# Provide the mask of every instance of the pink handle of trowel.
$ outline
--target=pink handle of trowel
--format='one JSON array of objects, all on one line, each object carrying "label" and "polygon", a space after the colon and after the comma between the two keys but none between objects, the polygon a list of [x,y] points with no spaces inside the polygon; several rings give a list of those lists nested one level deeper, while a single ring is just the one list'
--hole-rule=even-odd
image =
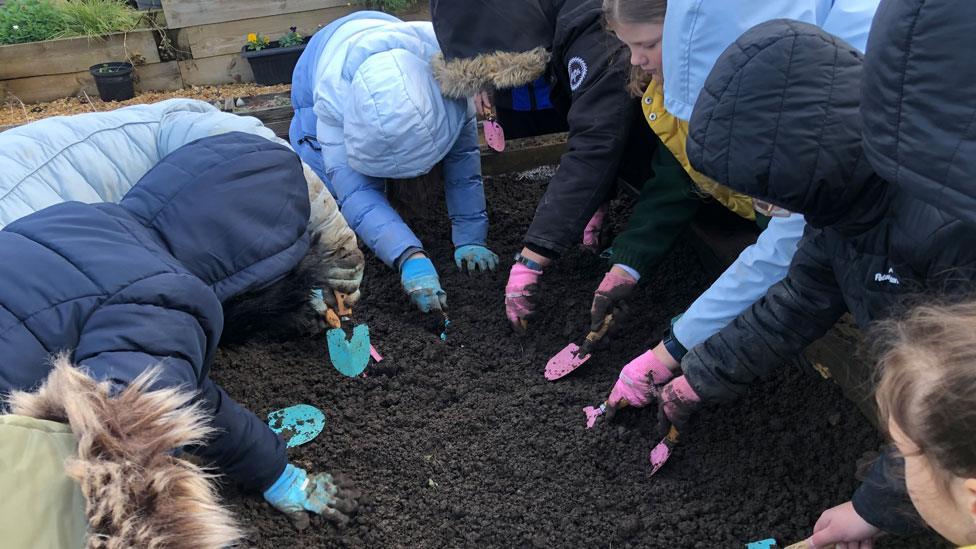
[{"label": "pink handle of trowel", "polygon": [[383,358],[378,352],[373,345],[370,345],[370,354],[371,356],[377,363],[382,361],[384,359]]}]

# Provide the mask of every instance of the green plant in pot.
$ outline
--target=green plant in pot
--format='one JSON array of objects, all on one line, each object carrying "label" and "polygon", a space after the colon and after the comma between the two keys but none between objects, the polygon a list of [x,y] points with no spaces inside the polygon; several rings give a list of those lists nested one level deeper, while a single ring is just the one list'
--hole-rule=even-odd
[{"label": "green plant in pot", "polygon": [[134,98],[134,85],[132,77],[133,67],[131,63],[125,62],[108,62],[91,66],[89,71],[95,81],[100,97],[103,101],[121,101]]},{"label": "green plant in pot", "polygon": [[242,56],[249,61],[256,82],[263,85],[290,83],[295,66],[309,39],[297,31],[297,27],[291,27],[289,31],[281,36],[278,40],[272,41],[265,35],[258,33],[251,33],[247,35],[246,43],[242,48]]}]

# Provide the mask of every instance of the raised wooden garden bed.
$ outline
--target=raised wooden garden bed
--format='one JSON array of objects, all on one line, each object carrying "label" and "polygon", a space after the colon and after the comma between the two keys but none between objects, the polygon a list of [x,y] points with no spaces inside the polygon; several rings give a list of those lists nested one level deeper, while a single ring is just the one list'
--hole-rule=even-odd
[{"label": "raised wooden garden bed", "polygon": [[311,35],[323,26],[360,8],[347,0],[282,0],[271,2],[260,0],[218,0],[207,2],[192,0],[163,0],[163,8],[168,27],[176,30],[176,45],[178,50],[189,53],[192,58],[179,62],[185,85],[213,85],[254,81],[250,65],[241,56],[241,49],[248,33],[258,33],[275,39],[295,26],[302,35]]},{"label": "raised wooden garden bed", "polygon": [[110,61],[131,61],[136,67],[136,90],[167,90],[180,89],[183,85],[176,62],[161,62],[153,30],[138,30],[132,32],[109,35],[100,40],[92,40],[85,38],[70,38],[30,43],[0,46],[0,96],[13,96],[27,104],[77,95],[83,91],[91,95],[98,93],[87,68],[98,63]]}]

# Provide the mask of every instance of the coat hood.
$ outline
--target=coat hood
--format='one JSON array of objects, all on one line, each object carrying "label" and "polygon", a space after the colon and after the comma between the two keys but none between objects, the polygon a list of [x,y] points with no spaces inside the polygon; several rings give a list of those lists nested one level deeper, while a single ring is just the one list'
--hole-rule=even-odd
[{"label": "coat hood", "polygon": [[565,0],[431,0],[431,16],[442,53],[433,60],[434,73],[445,95],[452,97],[468,97],[485,88],[511,88],[532,82],[544,73],[549,61],[555,30],[557,15]]},{"label": "coat hood", "polygon": [[788,20],[775,20],[752,27],[719,57],[703,88],[692,115],[687,148],[691,164],[702,173],[735,190],[802,214],[813,227],[874,220],[886,194],[886,184],[875,176],[863,158],[858,110],[860,103],[861,54],[852,46],[812,25]]},{"label": "coat hood", "polygon": [[388,178],[411,178],[429,172],[453,147],[468,116],[467,100],[444,98],[431,72],[430,62],[405,49],[392,49],[370,54],[356,69],[351,79],[343,123],[343,134],[349,167],[368,176]]},{"label": "coat hood", "polygon": [[882,2],[872,27],[864,69],[862,117],[866,158],[880,175],[914,197],[971,224],[976,224],[976,107],[972,94],[976,71],[970,51],[976,31],[976,3],[968,0],[891,0]]},{"label": "coat hood", "polygon": [[307,227],[310,213],[308,193],[302,165],[296,154],[288,148],[251,134],[232,132],[195,141],[167,156],[132,188],[121,201],[121,206],[143,224],[154,231],[168,251],[189,271],[212,287],[221,301],[243,292],[267,285],[290,271],[308,251],[309,242]]},{"label": "coat hood", "polygon": [[68,424],[77,440],[77,452],[64,463],[65,474],[77,483],[85,500],[88,530],[84,546],[88,548],[125,547],[163,547],[174,549],[233,547],[245,536],[233,516],[220,502],[214,476],[198,466],[173,454],[176,449],[203,444],[214,432],[207,414],[194,392],[173,388],[154,388],[160,376],[159,367],[148,370],[123,389],[114,393],[110,383],[97,381],[62,355],[55,359],[52,372],[35,393],[16,392],[10,398],[12,412],[17,415]]}]

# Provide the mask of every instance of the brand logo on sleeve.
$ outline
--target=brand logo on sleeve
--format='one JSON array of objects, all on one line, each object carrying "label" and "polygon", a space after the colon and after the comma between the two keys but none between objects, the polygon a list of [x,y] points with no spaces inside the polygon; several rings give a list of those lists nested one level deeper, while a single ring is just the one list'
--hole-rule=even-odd
[{"label": "brand logo on sleeve", "polygon": [[571,90],[576,91],[583,83],[588,73],[588,64],[580,57],[572,57],[568,64],[568,71]]},{"label": "brand logo on sleeve", "polygon": [[900,285],[900,282],[892,268],[889,268],[887,274],[876,273],[874,278],[876,282],[886,282],[895,285]]}]

